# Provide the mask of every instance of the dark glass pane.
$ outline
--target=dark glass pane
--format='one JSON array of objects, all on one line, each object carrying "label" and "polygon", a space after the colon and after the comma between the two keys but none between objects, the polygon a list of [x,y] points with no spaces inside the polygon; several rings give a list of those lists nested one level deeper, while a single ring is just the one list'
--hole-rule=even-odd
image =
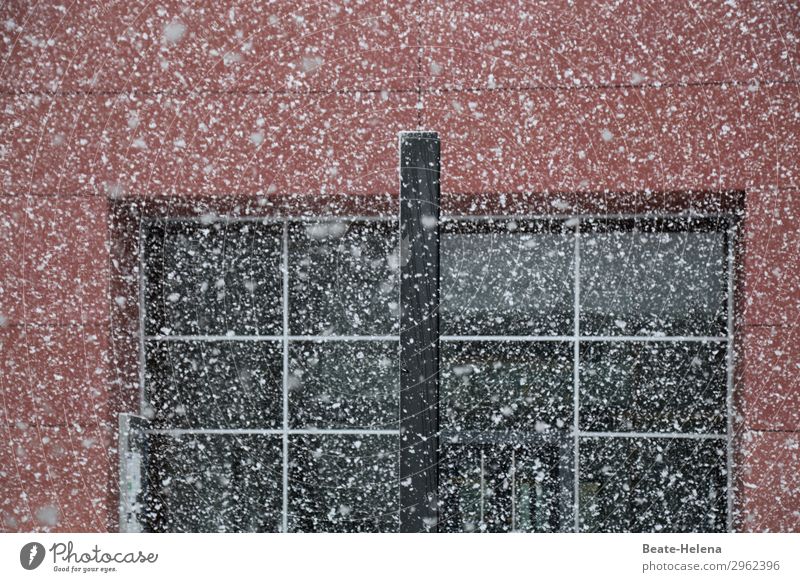
[{"label": "dark glass pane", "polygon": [[357,342],[291,342],[290,347],[289,410],[291,428],[342,428],[397,429],[399,418],[399,386],[397,342],[362,341]]},{"label": "dark glass pane", "polygon": [[398,437],[390,435],[308,435],[291,437],[289,451],[290,461],[289,490],[289,523],[291,531],[368,532],[393,531],[399,530],[398,465]]},{"label": "dark glass pane", "polygon": [[459,443],[446,438],[440,462],[440,532],[503,532],[512,531],[545,532],[569,531],[574,525],[572,495],[573,489],[572,438],[564,436],[564,440],[539,438],[525,443],[505,444],[498,440],[491,442],[492,434],[483,434],[483,438],[489,440],[480,444],[466,438]]},{"label": "dark glass pane", "polygon": [[726,343],[680,343],[646,342],[606,343],[583,344],[581,348],[580,419],[581,430],[590,431],[616,431],[706,433],[724,433],[726,429]]},{"label": "dark glass pane", "polygon": [[231,333],[238,335],[274,335],[282,332],[281,225],[267,225],[250,222],[230,223],[170,222],[151,226],[146,230],[145,253],[146,305],[146,332],[150,335],[223,335]]},{"label": "dark glass pane", "polygon": [[147,517],[149,530],[157,532],[276,532],[281,527],[282,487],[282,438],[257,435],[185,435],[179,436],[151,435],[149,440]]},{"label": "dark glass pane", "polygon": [[724,440],[686,439],[582,438],[580,442],[580,517],[582,531],[619,532],[720,532],[726,530],[726,444]]},{"label": "dark glass pane", "polygon": [[444,335],[572,335],[574,326],[574,235],[571,230],[562,233],[560,226],[505,221],[494,224],[471,222],[452,224],[445,223],[441,239],[441,328]]},{"label": "dark glass pane", "polygon": [[572,427],[573,421],[573,361],[574,351],[572,342],[443,342],[441,352],[441,391],[442,407],[440,414],[442,428],[449,431],[468,430],[496,430],[521,429],[539,433]]},{"label": "dark glass pane", "polygon": [[306,335],[350,334],[357,335],[383,335],[398,332],[399,298],[398,230],[396,222],[329,222],[323,223],[293,224],[290,228],[290,328],[293,334]]},{"label": "dark glass pane", "polygon": [[581,332],[585,335],[653,335],[682,336],[686,335],[715,336],[726,334],[727,318],[727,288],[726,245],[724,232],[706,232],[670,231],[665,227],[637,227],[630,231],[595,231],[583,233],[581,243]]},{"label": "dark glass pane", "polygon": [[154,426],[166,428],[278,428],[282,426],[282,350],[280,342],[200,341],[147,342],[147,368],[146,377],[147,395],[152,409]]}]

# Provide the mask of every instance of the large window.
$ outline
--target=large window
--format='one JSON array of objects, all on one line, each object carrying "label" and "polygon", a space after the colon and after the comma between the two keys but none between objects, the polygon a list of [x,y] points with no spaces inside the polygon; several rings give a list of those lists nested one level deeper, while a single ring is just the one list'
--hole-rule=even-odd
[{"label": "large window", "polygon": [[[732,303],[732,224],[727,217],[587,217],[550,218],[449,218],[440,224],[441,281],[438,434],[427,436],[438,441],[438,531],[724,531],[730,527]],[[401,252],[396,220],[167,219],[150,221],[142,230],[143,376],[142,413],[149,418],[145,528],[156,531],[395,531],[399,529],[401,428],[398,368]]]}]

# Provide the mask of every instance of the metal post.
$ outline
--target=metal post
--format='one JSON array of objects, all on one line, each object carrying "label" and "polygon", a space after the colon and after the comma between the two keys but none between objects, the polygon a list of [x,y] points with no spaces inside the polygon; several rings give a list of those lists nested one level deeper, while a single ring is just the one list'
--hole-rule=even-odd
[{"label": "metal post", "polygon": [[440,145],[438,134],[433,132],[405,132],[400,134],[400,310],[401,316],[400,345],[400,529],[404,532],[438,531],[438,434],[439,429],[438,404],[439,372],[439,239]]}]

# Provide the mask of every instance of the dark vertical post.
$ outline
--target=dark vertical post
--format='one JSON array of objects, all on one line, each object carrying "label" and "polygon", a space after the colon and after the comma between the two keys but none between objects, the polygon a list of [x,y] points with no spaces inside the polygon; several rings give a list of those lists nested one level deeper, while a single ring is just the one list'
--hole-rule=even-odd
[{"label": "dark vertical post", "polygon": [[439,296],[439,240],[440,146],[438,134],[433,132],[405,132],[400,134],[400,245],[401,253],[400,310],[401,316],[400,345],[400,429],[401,433],[400,472],[401,532],[436,531],[438,518],[438,454],[439,322],[438,318]]}]

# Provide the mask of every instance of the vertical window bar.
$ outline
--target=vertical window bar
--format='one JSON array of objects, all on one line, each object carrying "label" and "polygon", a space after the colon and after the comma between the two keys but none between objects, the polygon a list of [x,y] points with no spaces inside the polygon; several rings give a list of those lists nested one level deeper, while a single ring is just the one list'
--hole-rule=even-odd
[{"label": "vertical window bar", "polygon": [[144,415],[146,402],[146,390],[145,386],[146,376],[146,348],[145,343],[146,333],[145,266],[146,256],[145,258],[146,230],[147,228],[144,217],[140,217],[138,237],[139,252],[138,261],[138,290],[139,312],[139,368],[139,412]]},{"label": "vertical window bar", "polygon": [[727,374],[726,412],[727,420],[727,456],[726,460],[727,486],[726,496],[727,506],[726,524],[728,533],[734,530],[734,489],[733,470],[734,466],[733,447],[733,403],[735,354],[734,337],[734,309],[735,305],[734,294],[736,227],[733,220],[729,221],[727,233],[727,289],[728,293],[727,300]]},{"label": "vertical window bar", "polygon": [[289,289],[288,272],[288,223],[284,220],[282,234],[282,259],[281,263],[283,288],[282,297],[283,362],[282,381],[282,401],[283,407],[282,414],[283,418],[282,451],[282,522],[281,530],[288,533],[288,476],[289,460],[288,456],[289,398],[288,380],[289,370],[289,349],[288,340],[289,334],[288,293]]},{"label": "vertical window bar", "polygon": [[404,532],[437,531],[438,513],[438,462],[439,316],[439,246],[440,142],[436,132],[402,132],[400,136],[400,260],[401,264],[400,301],[400,431],[400,529]]},{"label": "vertical window bar", "polygon": [[580,244],[581,225],[579,220],[575,227],[574,266],[574,335],[573,342],[574,346],[573,407],[574,464],[573,468],[574,474],[573,508],[574,514],[574,532],[580,532],[580,457],[579,448],[580,444],[579,409],[580,369],[580,272],[581,265]]}]

